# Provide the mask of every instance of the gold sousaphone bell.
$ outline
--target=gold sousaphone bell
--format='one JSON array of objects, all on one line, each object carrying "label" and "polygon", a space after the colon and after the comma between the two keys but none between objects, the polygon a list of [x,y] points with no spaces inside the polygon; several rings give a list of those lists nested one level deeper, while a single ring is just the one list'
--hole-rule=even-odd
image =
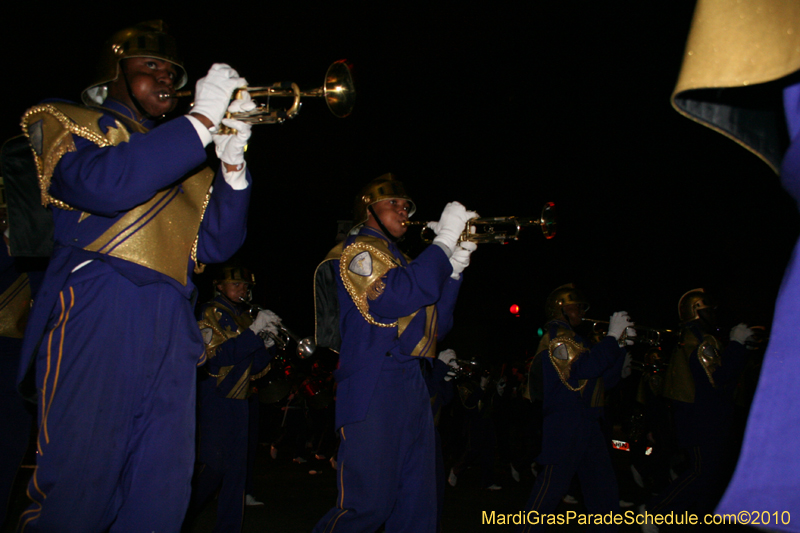
[{"label": "gold sousaphone bell", "polygon": [[[345,59],[333,62],[327,70],[323,86],[302,92],[296,83],[290,82],[278,82],[268,86],[252,86],[239,88],[234,93],[233,99],[241,99],[246,90],[258,106],[251,111],[234,113],[228,117],[250,124],[278,124],[294,117],[299,113],[301,105],[301,99],[307,97],[323,97],[331,113],[338,118],[343,118],[351,114],[355,101],[355,90],[352,75],[352,65]],[[287,109],[276,109],[272,107],[270,99],[274,98],[293,98],[293,104]],[[170,95],[165,95],[166,98],[177,98],[191,96],[191,91],[180,91]],[[259,102],[254,99],[266,96],[266,102]]]},{"label": "gold sousaphone bell", "polygon": [[[509,242],[518,240],[521,228],[531,226],[539,226],[545,238],[550,239],[554,238],[556,233],[556,218],[555,203],[547,202],[544,206],[538,218],[530,218],[513,216],[503,217],[477,217],[467,221],[466,226],[460,237],[458,242],[469,241],[479,244],[488,243],[496,243],[505,244]],[[434,231],[427,227],[428,222],[422,221],[405,221],[404,226],[422,226],[422,240],[427,243],[431,243],[435,236]]]}]

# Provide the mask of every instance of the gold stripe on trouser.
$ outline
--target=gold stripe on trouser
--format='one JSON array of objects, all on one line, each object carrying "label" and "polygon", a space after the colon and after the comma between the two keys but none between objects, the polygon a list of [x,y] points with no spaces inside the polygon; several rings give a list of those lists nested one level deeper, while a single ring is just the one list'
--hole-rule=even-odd
[{"label": "gold stripe on trouser", "polygon": [[[542,485],[530,509],[526,509],[526,516],[529,511],[538,510],[538,508],[548,491],[554,467],[553,465],[546,465],[539,476],[544,476],[545,481],[543,481]],[[531,531],[532,524],[528,523],[526,519],[525,524],[522,530],[525,533]]]},{"label": "gold stripe on trouser", "polygon": [[[338,466],[339,470],[339,484],[340,498],[337,503],[337,505],[342,511],[331,518],[325,527],[324,532],[327,533],[333,532],[339,519],[346,514],[349,510],[343,508],[344,494],[344,487],[343,478],[344,466],[343,462],[339,462]],[[340,437],[342,441],[346,440],[343,426],[340,430]]]},{"label": "gold stripe on trouser", "polygon": [[652,510],[648,509],[648,512],[652,513],[656,513],[665,506],[670,504],[675,498],[693,482],[697,479],[699,473],[702,467],[702,460],[699,447],[695,447],[696,451],[695,456],[695,460],[693,472],[680,482],[676,484],[674,483],[668,487],[669,491],[666,496],[662,499],[661,503],[655,506]]},{"label": "gold stripe on trouser", "polygon": [[[49,435],[47,427],[47,418],[54,399],[59,377],[62,358],[66,326],[69,319],[69,314],[75,303],[75,296],[72,287],[70,287],[70,299],[69,308],[65,307],[64,293],[62,290],[59,295],[61,308],[61,313],[56,324],[50,331],[48,335],[46,365],[46,371],[42,387],[40,401],[42,409],[41,415],[42,419],[37,444],[38,454],[44,455],[40,439],[45,438],[45,443],[49,443]],[[42,500],[47,497],[39,487],[37,477],[38,467],[36,467],[26,492],[28,497],[37,507],[27,510],[20,515],[18,531],[22,533],[29,522],[39,517],[42,507],[42,503],[33,497],[30,491],[32,484]],[[53,354],[52,350],[54,337],[59,329],[58,350],[52,385],[48,401],[47,389],[51,371]]]}]

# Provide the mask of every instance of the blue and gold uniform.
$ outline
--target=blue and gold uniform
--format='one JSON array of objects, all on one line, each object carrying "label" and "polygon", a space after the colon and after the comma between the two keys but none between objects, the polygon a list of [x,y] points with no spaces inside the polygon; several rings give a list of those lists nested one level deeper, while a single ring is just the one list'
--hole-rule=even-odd
[{"label": "blue and gold uniform", "polygon": [[[27,490],[33,505],[20,517],[19,531],[179,531],[189,499],[194,457],[196,366],[205,360],[204,345],[194,315],[195,288],[189,275],[198,263],[225,262],[244,241],[250,186],[234,191],[221,174],[204,167],[206,147],[191,119],[182,116],[158,125],[119,101],[107,97],[101,107],[88,107],[57,101],[43,103],[25,112],[22,125],[33,149],[43,201],[53,212],[55,248],[26,330],[21,361],[21,389],[38,400],[38,465]],[[140,33],[138,43],[165,43],[168,36],[155,31]],[[154,49],[136,51],[144,56],[170,59]],[[28,369],[35,366],[34,383],[30,383]],[[133,49],[122,47],[108,50],[122,53]]]},{"label": "blue and gold uniform", "polygon": [[[575,332],[565,318],[556,318],[548,322],[529,373],[536,377],[531,384],[531,396],[542,397],[543,425],[542,450],[536,460],[541,466],[525,510],[552,514],[567,491],[574,476],[578,476],[588,512],[605,514],[619,510],[618,488],[601,422],[604,412],[604,393],[620,380],[625,351],[614,337],[607,336],[593,346]],[[525,532],[542,530],[542,526],[528,524],[519,529]],[[568,294],[578,294],[570,284],[556,290],[568,289]],[[616,530],[616,526],[610,526],[599,530]]]},{"label": "blue and gold uniform", "polygon": [[189,518],[219,489],[215,531],[239,531],[242,525],[246,482],[249,421],[249,399],[252,389],[251,380],[261,378],[274,352],[267,350],[263,339],[251,330],[252,319],[247,308],[232,302],[223,295],[219,295],[204,306],[199,326],[213,338],[206,346],[208,361],[200,373],[201,378],[198,387],[198,469],[195,475]]},{"label": "blue and gold uniform", "polygon": [[743,343],[731,340],[723,351],[720,341],[708,332],[711,328],[707,320],[701,317],[703,309],[711,309],[712,305],[702,288],[684,293],[679,305],[683,324],[679,341],[670,359],[662,393],[671,403],[678,443],[685,453],[689,467],[647,503],[646,508],[649,513],[665,514],[671,511],[680,512],[690,509],[696,512],[711,512],[721,496],[730,473],[727,468],[732,464],[733,441],[732,432],[734,414],[733,391],[744,364],[747,351]]},{"label": "blue and gold uniform", "polygon": [[[338,385],[336,397],[336,425],[341,442],[338,454],[337,481],[339,492],[336,504],[318,523],[313,531],[326,532],[374,531],[385,523],[386,531],[433,532],[436,526],[435,441],[430,396],[419,365],[430,366],[436,355],[436,341],[444,336],[452,326],[452,313],[462,279],[452,279],[453,268],[446,252],[437,245],[430,246],[412,261],[403,255],[394,243],[379,230],[365,226],[331,251],[317,270],[317,343],[321,342],[320,329],[323,323],[320,305],[320,285],[327,279],[328,303],[339,309],[332,313],[341,339],[339,368],[334,373]],[[387,192],[382,198],[407,198],[404,192]],[[403,186],[389,178],[389,186]]]}]

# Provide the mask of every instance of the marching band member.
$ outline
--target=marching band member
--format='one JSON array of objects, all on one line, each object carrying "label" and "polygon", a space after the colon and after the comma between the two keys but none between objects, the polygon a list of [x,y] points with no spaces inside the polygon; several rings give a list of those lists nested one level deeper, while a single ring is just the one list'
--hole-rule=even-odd
[{"label": "marching band member", "polygon": [[[161,122],[161,118],[175,108],[174,92],[188,80],[172,39],[157,20],[118,31],[104,47],[96,79],[82,92],[83,105],[53,99],[26,111],[22,126],[34,152],[43,202],[51,207],[55,229],[55,249],[28,323],[22,351],[21,391],[38,399],[39,432],[37,468],[27,489],[33,504],[20,517],[19,531],[179,531],[189,500],[194,457],[196,366],[205,362],[205,348],[194,316],[192,270],[201,263],[219,263],[228,259],[244,241],[251,180],[242,156],[250,127],[237,121],[225,122],[239,131],[233,136],[212,135],[229,106],[232,91],[247,84],[230,66],[217,64],[198,82],[192,114]],[[217,173],[202,165],[214,139],[221,167]]]},{"label": "marching band member", "polygon": [[[616,312],[611,316],[607,336],[594,346],[574,331],[581,323],[589,304],[573,283],[556,288],[547,298],[545,312],[549,320],[531,368],[531,397],[541,395],[544,420],[542,450],[536,461],[541,467],[526,507],[527,511],[552,514],[568,490],[572,479],[577,473],[588,514],[603,514],[619,511],[618,487],[601,424],[605,390],[614,386],[620,379],[626,351],[618,345],[621,335],[634,336],[633,323],[626,312]],[[544,526],[527,524],[519,529],[524,532],[541,531]],[[616,525],[605,525],[592,529],[598,531],[616,531]]]},{"label": "marching band member", "polygon": [[254,320],[245,301],[251,301],[250,290],[255,283],[253,274],[246,268],[225,266],[215,281],[217,296],[203,306],[198,324],[206,342],[207,363],[201,371],[198,389],[198,428],[197,469],[195,475],[187,524],[191,522],[208,499],[219,489],[215,531],[235,532],[241,530],[244,510],[250,418],[249,398],[252,392],[251,382],[265,374],[275,350],[267,351],[275,345],[272,338],[261,339],[263,332],[278,334],[279,317],[269,310],[260,310]]},{"label": "marching band member", "polygon": [[[733,385],[738,379],[746,354],[745,342],[752,334],[752,330],[743,324],[736,325],[730,332],[730,342],[723,352],[719,339],[714,336],[716,329],[716,308],[707,293],[702,288],[689,291],[679,299],[678,310],[681,323],[680,339],[670,359],[662,395],[671,400],[679,446],[685,450],[690,467],[639,510],[643,513],[660,514],[685,511],[691,503],[698,507],[698,512],[711,513],[724,488],[727,477],[725,468],[730,448],[730,436],[733,419]],[[644,523],[641,529],[646,533],[658,532],[656,524]]]},{"label": "marching band member", "polygon": [[337,473],[339,494],[335,506],[317,523],[314,532],[372,532],[384,524],[387,531],[420,533],[433,532],[436,526],[435,443],[430,397],[419,365],[431,366],[429,358],[436,358],[436,341],[451,328],[452,314],[464,270],[476,245],[457,242],[468,220],[476,215],[456,202],[447,205],[434,229],[437,234],[432,244],[413,261],[401,253],[395,244],[406,232],[405,222],[416,209],[401,183],[387,173],[366,185],[356,199],[354,232],[330,252],[316,272],[315,285],[317,300],[317,343],[340,351],[340,365],[334,374],[337,381],[336,426],[340,436]]}]

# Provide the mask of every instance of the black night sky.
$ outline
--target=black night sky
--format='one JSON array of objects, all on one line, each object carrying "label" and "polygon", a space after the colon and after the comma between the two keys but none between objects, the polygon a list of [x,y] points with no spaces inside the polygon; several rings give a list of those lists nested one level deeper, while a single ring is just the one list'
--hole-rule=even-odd
[{"label": "black night sky", "polygon": [[[351,218],[353,196],[364,183],[386,172],[396,173],[416,200],[419,220],[435,220],[448,200],[457,200],[484,216],[537,216],[545,201],[555,201],[559,216],[558,237],[548,242],[533,228],[518,242],[504,246],[484,245],[474,254],[462,290],[454,328],[446,342],[464,357],[486,356],[498,361],[512,361],[535,347],[546,295],[555,287],[574,280],[594,302],[588,316],[604,320],[614,310],[627,309],[640,326],[675,328],[678,298],[689,289],[704,287],[716,296],[727,328],[740,321],[769,326],[776,292],[800,226],[795,206],[767,165],[731,141],[678,115],[668,101],[679,70],[694,1],[664,2],[430,2],[423,8],[412,2],[232,3],[215,12],[197,5],[181,8],[108,7],[88,13],[30,2],[4,8],[2,39],[5,97],[0,123],[3,139],[19,133],[18,118],[26,108],[49,96],[77,100],[91,78],[97,49],[116,30],[143,20],[163,18],[180,44],[192,86],[214,61],[228,62],[254,85],[293,80],[305,89],[321,86],[327,65],[343,57],[353,62],[358,97],[353,115],[343,120],[332,117],[321,100],[306,99],[300,116],[286,124],[255,127],[247,156],[254,180],[247,241],[239,256],[257,272],[256,301],[278,313],[293,330],[304,335],[313,332],[312,278],[315,267],[334,243],[337,220]],[[518,318],[507,311],[514,302],[522,308]],[[211,279],[202,275],[196,282],[207,289]]]}]

